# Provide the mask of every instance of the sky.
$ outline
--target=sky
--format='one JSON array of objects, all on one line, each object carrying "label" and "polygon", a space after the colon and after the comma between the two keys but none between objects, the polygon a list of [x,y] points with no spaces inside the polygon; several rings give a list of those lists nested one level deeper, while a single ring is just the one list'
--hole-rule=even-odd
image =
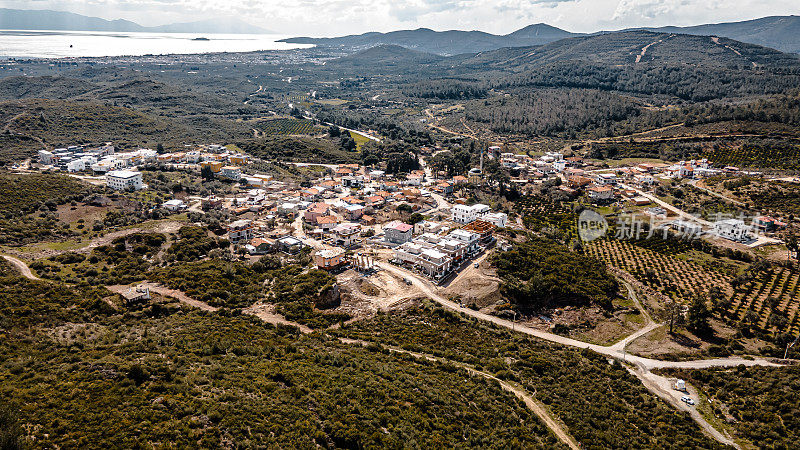
[{"label": "sky", "polygon": [[147,26],[224,17],[235,17],[268,30],[287,35],[328,36],[424,27],[440,30],[454,29],[486,31],[497,34],[505,34],[534,23],[545,23],[574,32],[589,32],[645,26],[676,25],[680,26],[752,19],[772,15],[800,15],[800,0],[0,0],[0,7],[22,9],[48,9],[66,11],[108,19],[128,19]]}]

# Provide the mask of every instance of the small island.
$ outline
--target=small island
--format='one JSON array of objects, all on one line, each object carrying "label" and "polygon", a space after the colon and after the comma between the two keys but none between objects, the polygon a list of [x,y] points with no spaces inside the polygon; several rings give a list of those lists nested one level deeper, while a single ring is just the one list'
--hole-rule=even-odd
[{"label": "small island", "polygon": [[198,37],[191,40],[196,41],[208,41],[211,39],[204,37]]}]

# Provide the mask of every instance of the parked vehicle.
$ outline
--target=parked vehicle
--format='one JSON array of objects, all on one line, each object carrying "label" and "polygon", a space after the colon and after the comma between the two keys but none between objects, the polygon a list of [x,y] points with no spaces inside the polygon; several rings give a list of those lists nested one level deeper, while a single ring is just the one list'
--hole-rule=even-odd
[{"label": "parked vehicle", "polygon": [[682,401],[688,405],[695,405],[695,403],[693,399],[691,397],[687,396],[683,396],[682,398],[681,396],[681,401]]}]

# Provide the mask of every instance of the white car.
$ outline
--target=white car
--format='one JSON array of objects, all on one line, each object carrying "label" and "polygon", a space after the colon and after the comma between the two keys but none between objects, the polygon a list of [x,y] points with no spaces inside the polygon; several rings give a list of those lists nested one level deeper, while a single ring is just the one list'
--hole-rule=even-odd
[{"label": "white car", "polygon": [[695,401],[690,397],[688,396],[684,396],[682,397],[681,398],[681,402],[682,401],[688,405],[695,405]]}]

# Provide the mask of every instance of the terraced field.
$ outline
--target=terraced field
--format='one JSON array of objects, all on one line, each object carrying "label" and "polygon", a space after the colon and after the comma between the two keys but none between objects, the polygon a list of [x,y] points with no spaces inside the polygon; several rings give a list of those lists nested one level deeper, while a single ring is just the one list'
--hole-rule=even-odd
[{"label": "terraced field", "polygon": [[601,239],[590,243],[585,246],[586,252],[613,267],[627,272],[649,287],[677,301],[688,303],[695,295],[704,295],[714,286],[718,287],[729,296],[733,293],[730,283],[732,278],[726,274],[710,270],[696,263],[678,258],[673,254],[661,253],[635,245],[629,242],[613,239]]},{"label": "terraced field", "polygon": [[259,123],[257,127],[264,135],[305,135],[312,134],[314,129],[314,124],[312,121],[299,119],[282,118],[267,121]]},{"label": "terraced field", "polygon": [[[733,320],[753,322],[754,327],[767,331],[775,330],[796,333],[800,330],[798,311],[800,304],[800,272],[795,268],[776,267],[760,273],[753,280],[742,286],[733,294],[729,315]],[[749,314],[751,310],[755,315]]]},{"label": "terraced field", "polygon": [[797,268],[771,267],[753,275],[752,279],[734,289],[731,284],[733,277],[729,274],[677,257],[680,253],[677,248],[672,251],[658,252],[624,241],[612,239],[601,239],[585,245],[585,251],[612,267],[629,273],[635,278],[653,290],[677,301],[688,304],[695,295],[706,296],[714,286],[721,289],[728,301],[723,303],[726,309],[721,316],[734,325],[743,323],[751,328],[767,332],[800,332],[800,272]]}]

